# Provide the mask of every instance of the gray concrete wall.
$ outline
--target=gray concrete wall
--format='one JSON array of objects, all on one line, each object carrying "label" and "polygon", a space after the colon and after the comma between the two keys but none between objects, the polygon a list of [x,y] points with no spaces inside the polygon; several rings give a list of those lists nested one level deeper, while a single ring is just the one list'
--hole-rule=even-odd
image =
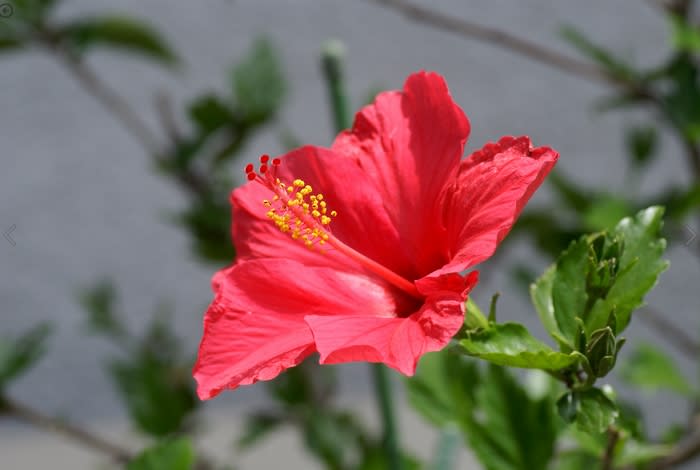
[{"label": "gray concrete wall", "polygon": [[[11,393],[47,412],[61,413],[88,424],[110,422],[118,429],[124,424],[123,412],[99,364],[113,350],[102,341],[83,336],[83,313],[75,301],[75,290],[107,274],[117,282],[131,327],[143,327],[157,301],[168,298],[175,307],[174,325],[193,351],[199,339],[202,313],[210,299],[209,280],[214,268],[200,266],[188,252],[188,237],[164,220],[163,213],[183,207],[183,195],[154,173],[141,147],[49,57],[35,51],[0,60],[0,230],[15,225],[15,247],[0,238],[0,334],[14,334],[41,320],[51,320],[58,326],[49,355],[30,373],[13,385]],[[228,67],[246,51],[255,35],[268,34],[281,49],[291,92],[278,126],[290,129],[306,143],[329,144],[332,132],[318,64],[319,45],[328,38],[338,38],[346,44],[350,91],[356,106],[361,103],[370,87],[398,88],[411,70],[432,69],[444,74],[455,98],[469,115],[473,127],[469,150],[505,134],[529,134],[537,144],[548,144],[561,151],[560,170],[582,182],[611,188],[621,184],[624,173],[622,129],[643,114],[595,114],[591,104],[608,89],[489,46],[417,25],[394,13],[359,0],[269,0],[139,1],[73,0],[60,7],[61,17],[116,10],[148,19],[159,28],[184,59],[186,67],[176,75],[117,54],[95,54],[90,64],[155,125],[152,98],[156,90],[166,90],[181,104],[205,89],[224,89]],[[495,26],[560,50],[568,49],[556,33],[563,23],[573,24],[603,44],[613,44],[622,54],[641,63],[652,63],[662,55],[669,36],[664,22],[647,3],[636,0],[473,0],[421,2],[463,18]],[[650,300],[697,330],[696,296],[690,287],[700,275],[697,262],[679,248],[668,253],[673,264]],[[541,335],[529,304],[516,294],[506,275],[508,264],[488,265],[489,280],[476,288],[475,297],[484,301],[496,290],[501,290],[500,316],[527,322]],[[687,181],[682,154],[669,138],[664,138],[664,157],[641,184],[641,191],[650,193],[666,184]],[[276,129],[269,129],[247,147],[235,170],[262,153],[281,152]],[[260,401],[260,388],[226,394],[211,405],[237,413]],[[354,398],[368,394],[363,366],[347,366],[345,380]],[[543,264],[525,244],[517,244],[507,258]],[[21,431],[3,421],[0,425],[0,454],[20,452],[21,445],[2,449],[6,437]],[[661,424],[684,413],[682,406],[654,410],[652,421]],[[629,336],[651,337],[650,331],[634,325]],[[421,424],[416,419],[404,434],[407,442]],[[536,195],[534,204],[547,200],[546,190]]]}]

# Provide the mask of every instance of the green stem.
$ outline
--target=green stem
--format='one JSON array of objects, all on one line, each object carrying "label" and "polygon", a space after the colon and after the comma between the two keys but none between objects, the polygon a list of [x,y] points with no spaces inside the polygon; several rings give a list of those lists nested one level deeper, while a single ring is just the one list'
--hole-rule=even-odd
[{"label": "green stem", "polygon": [[383,441],[389,470],[402,470],[401,456],[398,447],[396,424],[392,399],[390,378],[387,372],[387,368],[382,364],[371,364],[372,371],[376,396],[383,426]]},{"label": "green stem", "polygon": [[344,47],[339,41],[331,40],[326,43],[322,49],[322,54],[321,63],[324,76],[328,89],[328,94],[332,111],[335,131],[338,132],[351,127],[349,106],[344,77],[342,64],[344,53]]},{"label": "green stem", "polygon": [[[335,41],[329,41],[323,46],[321,62],[323,74],[328,88],[328,94],[336,133],[351,127],[350,112],[343,71],[343,62],[344,48],[341,42]],[[383,427],[383,441],[388,470],[402,470],[401,455],[399,451],[394,409],[392,401],[391,385],[387,370],[383,364],[371,364],[375,394]]]}]

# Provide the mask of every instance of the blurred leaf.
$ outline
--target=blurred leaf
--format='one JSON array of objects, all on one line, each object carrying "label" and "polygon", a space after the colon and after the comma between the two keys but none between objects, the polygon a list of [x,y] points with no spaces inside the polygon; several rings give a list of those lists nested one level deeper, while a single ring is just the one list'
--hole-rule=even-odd
[{"label": "blurred leaf", "polygon": [[678,50],[692,53],[696,52],[700,52],[700,29],[696,26],[690,23],[685,19],[677,15],[669,15],[672,32],[672,45]]},{"label": "blurred leaf", "polygon": [[559,454],[551,467],[551,470],[589,470],[597,467],[600,463],[600,458],[587,452],[580,450],[573,450],[571,451],[566,451]]},{"label": "blurred leaf", "polygon": [[[13,6],[13,12],[10,18],[34,25],[46,24],[49,14],[56,3],[56,0],[14,0],[8,3]],[[0,18],[0,23],[7,20],[9,18]]]},{"label": "blurred leaf", "polygon": [[631,210],[628,204],[625,200],[609,195],[602,195],[592,200],[589,206],[582,215],[582,219],[585,231],[600,231],[612,228],[623,218],[629,214]]},{"label": "blurred leaf", "polygon": [[679,54],[669,65],[667,71],[667,78],[664,89],[666,93],[661,97],[666,116],[672,125],[681,131],[685,138],[694,143],[700,142],[700,86],[697,67],[692,58],[684,54]]},{"label": "blurred leaf", "polygon": [[623,365],[620,372],[623,379],[628,383],[637,387],[655,391],[659,389],[668,389],[683,395],[690,395],[694,392],[686,378],[680,371],[674,361],[655,347],[649,344],[642,344],[637,346],[633,353]]},{"label": "blurred leaf", "polygon": [[569,354],[558,352],[531,336],[525,327],[516,323],[506,323],[502,324],[492,324],[488,328],[468,333],[468,338],[460,340],[459,344],[468,355],[481,358],[498,365],[504,366],[550,370],[554,371],[567,368],[584,359],[580,353],[576,352]]},{"label": "blurred leaf", "polygon": [[224,126],[231,124],[235,119],[233,112],[226,103],[222,102],[218,97],[212,94],[208,94],[197,98],[194,102],[189,105],[188,113],[193,122],[203,131],[207,133],[212,132]]},{"label": "blurred leaf", "polygon": [[177,61],[177,57],[164,40],[150,25],[137,19],[125,16],[115,15],[107,15],[91,18],[85,18],[68,23],[61,28],[59,33],[69,45],[78,52],[82,53],[94,47],[108,47],[138,53],[167,65],[174,65]]},{"label": "blurred leaf", "polygon": [[622,332],[629,323],[632,312],[642,304],[645,294],[652,289],[661,273],[668,267],[668,262],[661,259],[667,243],[660,235],[662,225],[663,207],[651,207],[638,213],[633,217],[629,217],[620,221],[612,234],[625,243],[619,263],[619,270],[614,281],[605,298],[598,298],[593,305],[586,321],[586,327],[589,332],[605,327],[611,312],[615,312],[617,325],[616,334]]},{"label": "blurred leaf", "polygon": [[24,47],[24,41],[17,39],[9,37],[3,37],[0,31],[0,53],[13,52],[17,51]]},{"label": "blurred leaf", "polygon": [[190,470],[194,467],[195,461],[195,456],[193,447],[189,440],[185,438],[180,438],[163,441],[145,450],[127,465],[127,470]]},{"label": "blurred leaf", "polygon": [[120,339],[126,338],[126,329],[117,316],[114,311],[114,304],[116,300],[116,289],[110,280],[102,280],[93,286],[85,290],[80,293],[79,300],[81,305],[88,315],[88,327],[92,332],[101,334]]},{"label": "blurred leaf", "polygon": [[577,212],[583,212],[589,207],[591,198],[589,191],[585,188],[577,185],[574,181],[568,179],[559,171],[554,171],[549,175],[548,180],[558,197],[558,201],[562,202],[567,207]]},{"label": "blurred leaf", "polygon": [[0,338],[0,391],[12,381],[25,372],[32,366],[42,357],[46,350],[46,342],[51,330],[50,324],[45,322],[38,325],[32,328],[17,338]]},{"label": "blurred leaf", "polygon": [[636,78],[636,72],[634,68],[622,60],[603,48],[595,44],[583,34],[571,26],[565,26],[561,31],[562,37],[583,54],[603,67],[607,72],[616,77],[623,80],[632,80]]},{"label": "blurred leaf", "polygon": [[475,393],[475,411],[469,423],[467,437],[474,452],[487,470],[542,469],[546,467],[553,454],[557,427],[557,420],[552,402],[549,397],[532,398],[524,389],[505,369],[490,365],[486,370],[479,387]]},{"label": "blurred leaf", "polygon": [[613,402],[598,388],[592,388],[582,391],[571,391],[564,394],[557,402],[557,407],[560,415],[566,422],[573,423],[582,431],[592,434],[599,434],[604,432],[617,420],[619,413],[617,408]]},{"label": "blurred leaf", "polygon": [[429,353],[422,356],[415,376],[406,380],[407,398],[412,407],[426,419],[438,427],[456,423],[460,424],[470,412],[470,405],[473,400],[473,393],[479,382],[479,374],[475,362],[444,350],[440,352]]},{"label": "blurred leaf", "polygon": [[658,133],[655,127],[651,126],[635,126],[626,130],[625,138],[628,154],[632,157],[632,161],[636,167],[641,168],[647,165],[655,155],[658,147]]},{"label": "blurred leaf", "polygon": [[237,441],[237,446],[239,450],[245,450],[251,447],[255,444],[262,438],[266,436],[283,424],[283,420],[281,416],[277,415],[262,413],[256,413],[247,417],[243,433]]},{"label": "blurred leaf", "polygon": [[[554,449],[558,419],[555,412],[553,400],[549,394],[530,394],[505,369],[491,365],[481,372],[474,362],[444,350],[437,353],[429,353],[422,358],[415,376],[406,381],[409,401],[414,408],[431,422],[440,427],[458,425],[472,449],[487,470],[541,469],[546,467]],[[538,429],[536,434],[531,429]]]},{"label": "blurred leaf", "polygon": [[187,420],[200,403],[196,397],[193,382],[191,378],[191,363],[189,359],[179,359],[182,343],[173,335],[165,319],[156,317],[137,347],[132,350],[127,358],[111,361],[109,369],[132,419],[140,430],[148,434],[159,437],[182,431]]},{"label": "blurred leaf", "polygon": [[235,250],[231,238],[231,209],[227,198],[222,196],[221,198],[201,199],[192,203],[191,207],[178,217],[178,222],[187,228],[194,240],[194,251],[202,260],[217,262],[231,262],[235,256]]},{"label": "blurred leaf", "polygon": [[246,120],[254,123],[264,121],[272,116],[276,111],[284,97],[286,85],[281,66],[276,51],[268,40],[261,38],[255,41],[251,50],[244,60],[235,67],[232,72],[232,79],[234,94],[238,108]]},{"label": "blurred leaf", "polygon": [[[363,459],[357,468],[357,470],[385,470],[390,467],[386,459],[387,455],[386,451],[380,446],[375,446],[364,451]],[[413,456],[412,456],[405,453],[401,455],[401,466],[402,470],[419,470],[424,467],[422,466],[420,461]]]}]

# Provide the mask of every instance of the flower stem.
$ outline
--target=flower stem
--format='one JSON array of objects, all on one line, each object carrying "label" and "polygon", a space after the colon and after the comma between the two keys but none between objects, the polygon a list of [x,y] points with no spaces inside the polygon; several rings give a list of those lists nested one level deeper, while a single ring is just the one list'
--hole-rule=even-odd
[{"label": "flower stem", "polygon": [[336,133],[351,127],[349,106],[342,66],[344,51],[344,46],[338,41],[332,40],[323,45],[322,52],[321,63],[324,76],[328,88],[328,92]]},{"label": "flower stem", "polygon": [[383,441],[387,462],[387,469],[392,470],[402,470],[401,456],[399,451],[398,444],[394,410],[392,401],[391,384],[387,369],[383,364],[371,364],[376,397],[383,426]]}]

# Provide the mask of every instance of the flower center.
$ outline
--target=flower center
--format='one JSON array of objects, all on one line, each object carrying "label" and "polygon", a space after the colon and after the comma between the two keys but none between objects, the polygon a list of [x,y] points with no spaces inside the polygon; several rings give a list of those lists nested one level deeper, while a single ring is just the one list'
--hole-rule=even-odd
[{"label": "flower center", "polygon": [[268,209],[266,214],[281,232],[289,234],[292,239],[300,241],[309,249],[317,248],[322,255],[329,246],[339,251],[390,283],[414,297],[423,299],[413,283],[347,245],[333,235],[330,228],[330,222],[338,215],[336,211],[329,209],[323,195],[319,193],[313,194],[313,188],[300,179],[295,179],[289,186],[277,177],[277,168],[280,164],[280,159],[276,158],[271,161],[269,155],[262,155],[260,159],[259,171],[255,172],[253,165],[249,163],[245,169],[248,181],[256,181],[274,192],[272,200],[265,199],[261,202]]}]

